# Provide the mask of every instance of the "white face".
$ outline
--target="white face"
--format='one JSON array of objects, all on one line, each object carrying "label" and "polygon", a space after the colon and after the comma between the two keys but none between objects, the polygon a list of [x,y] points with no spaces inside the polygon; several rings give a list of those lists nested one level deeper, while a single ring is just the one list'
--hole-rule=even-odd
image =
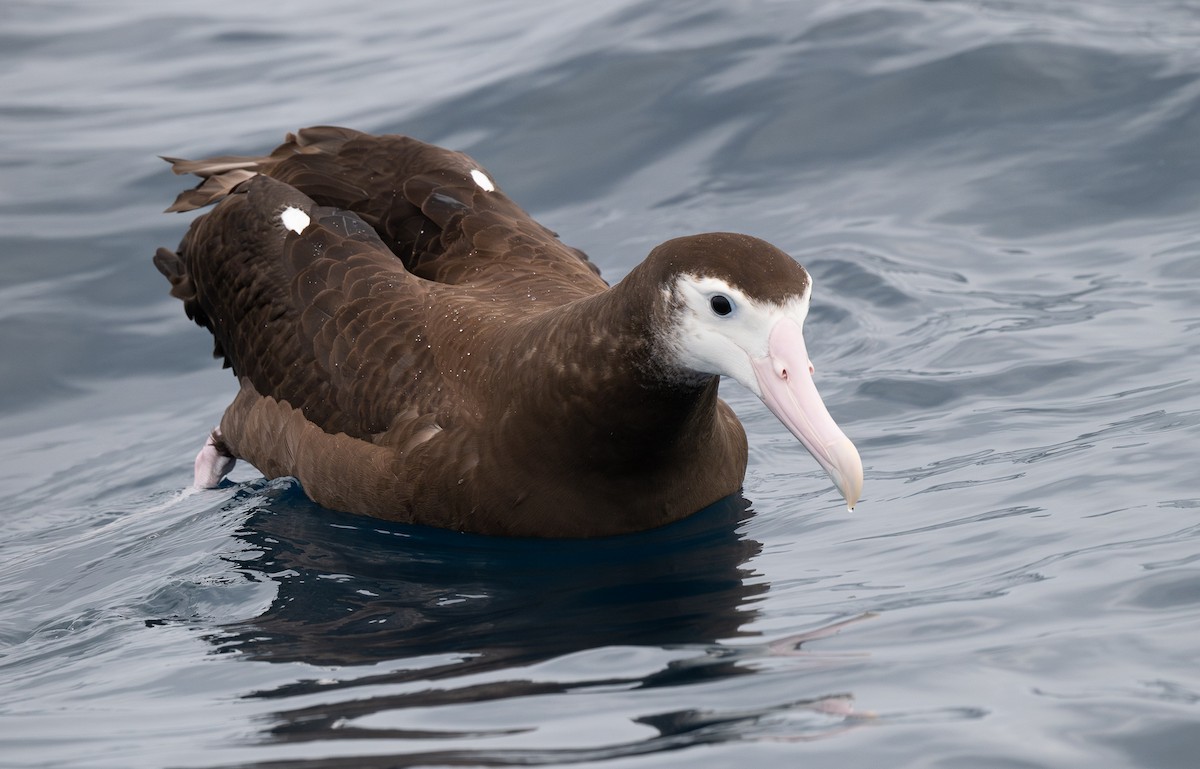
[{"label": "white face", "polygon": [[668,292],[674,313],[670,327],[662,336],[675,363],[698,373],[733,377],[757,395],[826,470],[851,507],[858,501],[863,483],[862,463],[857,450],[830,416],[814,384],[802,328],[808,312],[811,293],[811,279],[803,294],[782,304],[755,301],[723,280],[686,274],[679,277]]},{"label": "white face", "polygon": [[675,354],[677,364],[701,373],[730,376],[761,398],[763,394],[752,365],[753,361],[767,356],[770,333],[780,320],[790,319],[802,328],[808,312],[811,293],[811,278],[803,295],[782,305],[752,300],[740,290],[721,279],[684,274],[677,279],[671,293],[681,301],[683,306],[677,311],[676,322],[666,336],[668,346]]}]

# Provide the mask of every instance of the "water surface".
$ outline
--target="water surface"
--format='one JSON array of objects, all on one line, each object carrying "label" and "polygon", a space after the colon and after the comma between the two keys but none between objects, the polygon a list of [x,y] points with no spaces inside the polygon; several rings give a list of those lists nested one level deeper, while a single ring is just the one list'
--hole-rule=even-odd
[{"label": "water surface", "polygon": [[[1188,2],[915,2],[494,3],[433,8],[415,2],[257,7],[253,3],[13,2],[0,12],[0,516],[0,765],[18,767],[360,767],[509,765],[855,767],[1193,767],[1200,752],[1200,495],[1196,467],[1200,413],[1200,10]],[[746,390],[722,386],[750,432],[751,462],[743,494],[660,531],[592,542],[507,541],[387,524],[316,508],[291,481],[267,482],[243,464],[227,489],[188,494],[192,457],[236,389],[148,261],[156,246],[176,244],[189,219],[159,213],[183,185],[155,156],[269,151],[288,130],[322,122],[411,135],[472,153],[516,200],[618,280],[658,242],[687,232],[732,229],[768,238],[808,266],[817,286],[806,332],[823,396],[865,459],[865,499],[851,515],[817,465]]]}]

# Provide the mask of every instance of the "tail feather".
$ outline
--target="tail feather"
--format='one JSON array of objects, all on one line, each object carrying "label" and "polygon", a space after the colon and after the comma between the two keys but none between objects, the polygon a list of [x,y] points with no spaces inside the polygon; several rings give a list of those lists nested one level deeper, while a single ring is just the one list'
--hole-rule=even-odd
[{"label": "tail feather", "polygon": [[173,172],[177,175],[193,174],[204,178],[238,169],[247,169],[257,171],[265,158],[246,156],[222,156],[199,160],[190,160],[167,156],[160,156],[161,159],[171,164]]},{"label": "tail feather", "polygon": [[[257,175],[257,171],[244,168],[233,168],[225,171],[215,171],[204,179],[197,187],[181,192],[165,212],[186,212],[205,207],[226,197],[241,183]],[[193,161],[198,164],[204,161]]]},{"label": "tail feather", "polygon": [[335,155],[341,146],[363,134],[352,129],[330,126],[316,126],[289,133],[284,143],[267,156],[242,156],[228,155],[199,160],[190,160],[174,157],[160,156],[171,165],[173,173],[180,175],[193,174],[203,180],[197,187],[181,192],[166,212],[186,212],[206,207],[226,197],[240,184],[260,173],[270,174],[272,168],[293,155]]}]

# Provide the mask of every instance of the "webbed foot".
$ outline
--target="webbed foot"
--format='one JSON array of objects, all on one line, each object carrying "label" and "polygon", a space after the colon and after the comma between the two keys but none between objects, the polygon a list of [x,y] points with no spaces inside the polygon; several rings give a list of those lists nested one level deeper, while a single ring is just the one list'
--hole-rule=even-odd
[{"label": "webbed foot", "polygon": [[216,488],[224,478],[233,468],[237,460],[228,450],[221,438],[220,428],[215,428],[209,435],[204,446],[198,454],[195,460],[193,485],[199,489],[209,489]]}]

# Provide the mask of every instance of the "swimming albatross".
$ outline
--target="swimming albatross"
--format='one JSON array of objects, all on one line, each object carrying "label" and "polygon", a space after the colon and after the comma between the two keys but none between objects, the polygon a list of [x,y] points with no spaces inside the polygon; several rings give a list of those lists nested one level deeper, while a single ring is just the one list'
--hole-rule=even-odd
[{"label": "swimming albatross", "polygon": [[168,158],[176,172],[204,178],[167,210],[180,212],[217,204],[194,221],[176,252],[160,248],[153,261],[190,317],[213,334],[215,350],[240,381],[240,391],[196,459],[194,485],[215,487],[240,457],[269,477],[295,476],[313,501],[332,509],[479,533],[522,536],[599,536],[646,529],[681,519],[740,489],[747,464],[747,437],[733,412],[717,395],[720,374],[731,377],[752,390],[815,457],[853,508],[862,488],[862,467],[857,451],[829,415],[814,386],[802,331],[811,296],[812,279],[796,261],[764,241],[741,234],[709,233],[665,241],[617,285],[609,287],[583,253],[562,243],[501,192],[488,173],[467,156],[401,136],[374,136],[343,128],[301,129],[267,157],[221,157],[197,162]]}]

